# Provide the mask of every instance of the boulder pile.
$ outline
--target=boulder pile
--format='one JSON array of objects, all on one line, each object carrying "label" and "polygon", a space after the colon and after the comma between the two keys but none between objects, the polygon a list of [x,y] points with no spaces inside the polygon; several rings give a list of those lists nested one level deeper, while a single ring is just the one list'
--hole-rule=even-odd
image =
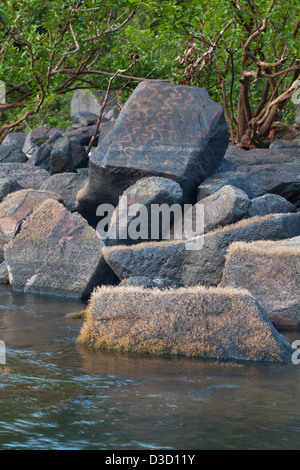
[{"label": "boulder pile", "polygon": [[291,342],[280,333],[282,328],[300,328],[299,267],[300,210],[300,147],[291,145],[246,151],[229,143],[229,135],[222,107],[212,101],[206,90],[156,81],[146,80],[138,85],[120,113],[112,96],[91,152],[87,155],[87,148],[94,133],[103,94],[88,96],[76,91],[72,103],[72,127],[66,130],[41,128],[34,129],[26,135],[10,133],[0,147],[0,283],[9,283],[12,290],[89,300],[86,319],[79,338],[80,342],[97,347],[127,351],[189,355],[220,360],[285,362],[291,358]]}]

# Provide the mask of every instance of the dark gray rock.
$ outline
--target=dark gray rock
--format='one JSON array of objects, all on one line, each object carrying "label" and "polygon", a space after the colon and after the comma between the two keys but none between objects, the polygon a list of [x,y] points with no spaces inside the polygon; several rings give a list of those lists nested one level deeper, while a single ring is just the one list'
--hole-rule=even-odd
[{"label": "dark gray rock", "polygon": [[[96,125],[91,125],[93,126],[88,126],[70,130],[65,133],[65,137],[67,137],[71,140],[83,146],[88,146],[91,140],[91,139],[94,135],[96,130]],[[96,134],[96,138],[94,142],[93,141],[93,146],[97,146],[100,133],[100,129]]]},{"label": "dark gray rock", "polygon": [[27,134],[20,132],[12,132],[6,136],[2,143],[2,145],[12,144],[14,145],[21,150],[23,148]]},{"label": "dark gray rock", "polygon": [[61,133],[57,132],[43,144],[39,147],[35,147],[33,151],[29,160],[30,165],[38,166],[42,169],[45,169],[46,171],[50,171],[51,162],[50,161],[50,155],[54,145],[57,140],[62,138],[63,137]]},{"label": "dark gray rock", "polygon": [[292,139],[288,140],[278,139],[280,140],[276,140],[270,144],[270,149],[282,149],[295,148],[295,147],[299,149],[300,147],[300,141],[297,139]]},{"label": "dark gray rock", "polygon": [[[205,233],[206,233],[221,227],[234,223],[247,216],[248,210],[251,204],[251,201],[245,192],[233,186],[226,185],[211,195],[201,200],[194,206],[188,212],[192,218],[194,227],[200,227],[200,232],[195,231],[195,235],[203,235],[203,228]],[[203,206],[204,224],[198,223],[196,222],[197,214],[196,209],[198,204]]]},{"label": "dark gray rock", "polygon": [[225,159],[232,164],[236,165],[236,168],[240,168],[244,166],[248,167],[252,166],[277,164],[292,163],[299,163],[300,159],[299,153],[296,148],[286,149],[254,149],[246,151],[236,146],[230,145],[227,150],[225,154]]},{"label": "dark gray rock", "polygon": [[276,194],[265,194],[265,195],[253,199],[250,207],[248,211],[248,216],[250,217],[259,216],[263,216],[268,214],[291,213],[296,211],[296,207],[284,198]]},{"label": "dark gray rock", "polygon": [[76,141],[71,140],[69,137],[63,137],[55,142],[51,151],[50,156],[50,171],[51,175],[59,173],[68,172],[72,172],[79,168],[86,167],[88,162],[86,152],[84,148],[81,144]]},{"label": "dark gray rock", "polygon": [[[104,240],[106,245],[131,244],[141,243],[146,240],[154,239],[158,240],[163,238],[165,233],[170,230],[171,220],[171,216],[161,221],[158,214],[154,215],[151,210],[155,204],[160,206],[165,203],[169,208],[174,204],[181,205],[183,197],[183,192],[179,184],[172,180],[160,177],[149,177],[140,180],[125,191],[122,196],[122,201],[126,200],[126,217],[122,218],[122,211],[120,211],[120,203],[116,208],[112,215],[108,231]],[[137,239],[131,236],[130,226],[135,223],[137,216],[143,226],[139,228],[140,235]],[[143,206],[137,214],[138,204]],[[129,214],[132,209],[135,215]]]},{"label": "dark gray rock", "polygon": [[183,287],[183,284],[181,284],[175,283],[168,279],[164,279],[160,278],[153,279],[146,277],[131,277],[127,279],[125,279],[117,286],[121,287],[136,286],[146,288],[151,288],[149,289],[156,288],[162,289],[171,288],[176,288]]},{"label": "dark gray rock", "polygon": [[27,162],[28,158],[23,151],[14,145],[12,144],[7,144],[5,145],[0,145],[0,163],[23,163]]},{"label": "dark gray rock", "polygon": [[89,126],[94,125],[96,124],[98,119],[98,115],[90,112],[84,111],[79,111],[81,112],[76,112],[71,115],[73,129],[77,129],[77,128]]},{"label": "dark gray rock", "polygon": [[297,207],[300,207],[300,162],[298,163],[268,164],[269,165],[258,165],[238,167],[238,170],[243,173],[252,189],[255,197],[257,197],[269,193],[277,194],[285,198]]},{"label": "dark gray rock", "polygon": [[89,183],[79,195],[77,205],[78,211],[94,224],[96,209],[100,204],[107,203],[116,205],[121,194],[139,179],[151,176],[160,176],[172,179],[182,186],[185,201],[196,200],[196,187],[207,177],[216,171],[225,153],[230,138],[222,107],[211,100],[207,91],[203,89],[145,80],[136,89],[125,105],[113,129],[102,141],[90,157]]},{"label": "dark gray rock", "polygon": [[61,173],[51,176],[45,181],[40,188],[40,190],[48,191],[52,191],[60,195],[66,208],[71,212],[75,211],[76,196],[78,191],[81,189],[87,180],[87,176],[83,174],[73,173]]},{"label": "dark gray rock", "polygon": [[161,278],[169,279],[176,283],[181,283],[187,286],[203,285],[208,286],[217,286],[221,281],[225,261],[225,257],[228,246],[235,241],[278,240],[300,236],[300,213],[293,214],[271,215],[246,219],[237,223],[185,242],[181,240],[155,242],[151,242],[130,246],[123,246],[105,247],[103,251],[106,261],[121,280],[134,276],[140,277]]},{"label": "dark gray rock", "polygon": [[46,127],[40,127],[34,129],[27,134],[23,148],[23,152],[27,155],[33,154],[37,147],[39,147],[45,143],[49,139],[58,132],[63,136],[65,132],[60,129],[54,128],[53,129]]},{"label": "dark gray rock", "polygon": [[39,189],[42,184],[50,175],[47,171],[31,165],[27,163],[2,163],[0,166],[0,178],[8,178],[15,179],[23,189]]},{"label": "dark gray rock", "polygon": [[0,202],[9,194],[22,189],[24,188],[18,183],[16,179],[10,178],[0,178]]},{"label": "dark gray rock", "polygon": [[225,186],[232,186],[237,188],[243,191],[251,198],[253,197],[253,192],[245,176],[241,172],[229,171],[230,172],[219,173],[207,179],[198,187],[197,192],[197,201],[200,201],[210,196],[218,191]]},{"label": "dark gray rock", "polygon": [[73,215],[61,204],[54,200],[48,199],[42,204],[23,222],[21,231],[5,248],[5,260],[9,274],[9,280],[13,290],[42,294],[54,295],[79,299],[88,297],[95,286],[115,281],[116,277],[106,264],[102,255],[102,249],[103,245],[96,231],[80,216]]}]

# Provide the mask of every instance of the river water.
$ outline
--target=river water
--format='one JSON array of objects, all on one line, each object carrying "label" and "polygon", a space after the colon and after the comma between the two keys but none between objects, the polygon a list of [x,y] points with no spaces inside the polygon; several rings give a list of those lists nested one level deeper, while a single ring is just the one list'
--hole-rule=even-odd
[{"label": "river water", "polygon": [[[300,449],[300,365],[241,364],[208,362],[197,359],[121,355],[117,353],[94,352],[77,344],[76,340],[83,321],[65,317],[69,312],[80,312],[85,304],[62,299],[12,293],[8,287],[0,287],[0,339],[6,344],[6,365],[1,365],[0,380],[0,450],[133,450],[147,450],[282,449]],[[300,332],[288,335],[292,339],[300,339]]]}]

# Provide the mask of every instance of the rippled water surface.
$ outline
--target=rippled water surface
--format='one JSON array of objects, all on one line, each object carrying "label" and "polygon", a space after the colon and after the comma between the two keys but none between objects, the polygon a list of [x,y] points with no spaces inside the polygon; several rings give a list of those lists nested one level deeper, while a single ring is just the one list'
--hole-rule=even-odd
[{"label": "rippled water surface", "polygon": [[[0,382],[0,449],[50,449],[75,450],[162,449],[300,449],[300,365],[253,365],[221,364],[193,359],[126,356],[114,353],[93,352],[78,345],[75,341],[83,321],[67,318],[65,314],[82,310],[84,305],[80,303],[52,298],[12,293],[7,287],[0,289],[0,339],[6,343],[6,367],[1,365]],[[293,339],[300,339],[300,333],[293,333]]]}]

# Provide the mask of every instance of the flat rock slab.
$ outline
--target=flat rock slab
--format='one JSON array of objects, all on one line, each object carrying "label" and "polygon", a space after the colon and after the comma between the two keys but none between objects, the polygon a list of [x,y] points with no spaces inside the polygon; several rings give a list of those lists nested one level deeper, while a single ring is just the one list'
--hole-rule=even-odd
[{"label": "flat rock slab", "polygon": [[42,204],[23,222],[21,232],[5,247],[5,259],[9,276],[9,280],[13,290],[41,294],[54,295],[79,299],[88,297],[96,285],[113,282],[116,278],[106,264],[102,255],[103,245],[97,232],[79,215],[73,215],[63,205],[56,201],[49,199]]},{"label": "flat rock slab", "polygon": [[11,178],[16,180],[22,188],[27,189],[39,189],[45,180],[50,177],[50,174],[45,170],[31,165],[27,163],[1,163],[0,168],[0,178]]},{"label": "flat rock slab", "polygon": [[161,290],[157,289],[146,289],[135,287],[103,287],[97,289],[92,295],[87,314],[87,318],[81,331],[79,342],[98,348],[128,352],[184,355],[218,360],[287,362],[291,360],[291,343],[276,330],[259,304],[247,291],[230,289],[207,289],[199,287]]},{"label": "flat rock slab", "polygon": [[103,251],[106,261],[121,280],[135,276],[139,277],[162,278],[169,279],[176,283],[188,286],[202,285],[207,286],[216,286],[221,282],[226,252],[230,244],[236,241],[275,240],[297,237],[300,233],[300,213],[293,214],[271,215],[261,217],[255,217],[243,220],[234,224],[204,235],[204,236],[184,241],[180,240],[143,243],[131,246],[123,246],[105,247]]},{"label": "flat rock slab", "polygon": [[290,241],[276,242],[264,241],[249,243],[235,243],[230,246],[226,256],[226,261],[223,280],[221,285],[225,287],[244,288],[248,290],[257,299],[264,309],[271,320],[278,328],[299,329],[300,323],[300,236]]},{"label": "flat rock slab", "polygon": [[148,176],[161,176],[175,180],[181,185],[186,200],[195,194],[198,185],[218,168],[228,146],[229,134],[222,107],[211,100],[207,91],[203,89],[145,80],[136,89],[125,105],[113,129],[101,142],[90,158],[89,182],[78,198],[77,207],[80,212],[91,221],[95,214],[96,208],[103,203],[117,204],[118,198],[125,190],[139,179]]},{"label": "flat rock slab", "polygon": [[61,197],[57,194],[49,191],[31,190],[19,190],[6,196],[0,204],[0,259],[3,259],[3,251],[5,244],[9,242],[16,234],[20,229],[21,225],[25,219],[27,217],[40,205],[49,198],[61,201]]}]

